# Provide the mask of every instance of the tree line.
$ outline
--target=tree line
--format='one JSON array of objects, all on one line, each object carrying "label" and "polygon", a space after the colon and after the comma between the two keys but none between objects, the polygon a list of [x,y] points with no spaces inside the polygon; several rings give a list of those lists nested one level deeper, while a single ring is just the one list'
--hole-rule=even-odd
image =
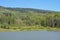
[{"label": "tree line", "polygon": [[46,27],[60,27],[60,13],[55,13],[43,14],[39,13],[41,14],[37,13],[31,13],[33,12],[29,13],[9,13],[3,12],[5,13],[0,13],[0,28],[8,28],[9,30],[10,27],[14,27],[14,26],[18,27],[23,26],[35,26],[33,25],[37,26],[35,25]]}]

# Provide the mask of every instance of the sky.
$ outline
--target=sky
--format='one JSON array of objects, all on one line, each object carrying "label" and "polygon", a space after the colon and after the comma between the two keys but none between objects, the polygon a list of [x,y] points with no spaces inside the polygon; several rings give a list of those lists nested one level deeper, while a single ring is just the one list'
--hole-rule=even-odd
[{"label": "sky", "polygon": [[60,0],[0,0],[0,6],[10,7],[14,7],[27,8],[34,8],[38,9],[51,10],[56,11],[60,11]]}]

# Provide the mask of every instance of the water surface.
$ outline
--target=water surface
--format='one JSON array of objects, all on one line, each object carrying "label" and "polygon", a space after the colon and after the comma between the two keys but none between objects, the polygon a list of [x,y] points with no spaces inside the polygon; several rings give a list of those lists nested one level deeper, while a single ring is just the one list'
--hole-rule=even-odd
[{"label": "water surface", "polygon": [[0,32],[0,40],[60,40],[60,31],[22,31],[20,32]]}]

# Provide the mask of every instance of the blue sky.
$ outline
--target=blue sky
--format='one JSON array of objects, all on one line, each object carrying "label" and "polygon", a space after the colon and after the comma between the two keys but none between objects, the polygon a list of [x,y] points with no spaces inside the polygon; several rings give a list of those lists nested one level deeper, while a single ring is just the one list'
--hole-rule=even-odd
[{"label": "blue sky", "polygon": [[34,8],[47,10],[51,10],[60,11],[60,0],[0,0],[0,6],[12,7],[16,7],[29,8]]}]

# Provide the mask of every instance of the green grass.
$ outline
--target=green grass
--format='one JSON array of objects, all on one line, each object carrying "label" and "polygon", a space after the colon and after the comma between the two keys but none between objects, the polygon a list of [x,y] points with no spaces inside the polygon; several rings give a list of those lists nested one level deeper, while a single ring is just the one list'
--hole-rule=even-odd
[{"label": "green grass", "polygon": [[12,27],[8,29],[0,28],[0,32],[10,32],[21,31],[39,31],[43,30],[50,31],[60,31],[60,28],[57,28],[53,27],[55,28],[49,27],[44,27],[40,26],[42,27],[36,26],[26,26],[22,27]]}]

